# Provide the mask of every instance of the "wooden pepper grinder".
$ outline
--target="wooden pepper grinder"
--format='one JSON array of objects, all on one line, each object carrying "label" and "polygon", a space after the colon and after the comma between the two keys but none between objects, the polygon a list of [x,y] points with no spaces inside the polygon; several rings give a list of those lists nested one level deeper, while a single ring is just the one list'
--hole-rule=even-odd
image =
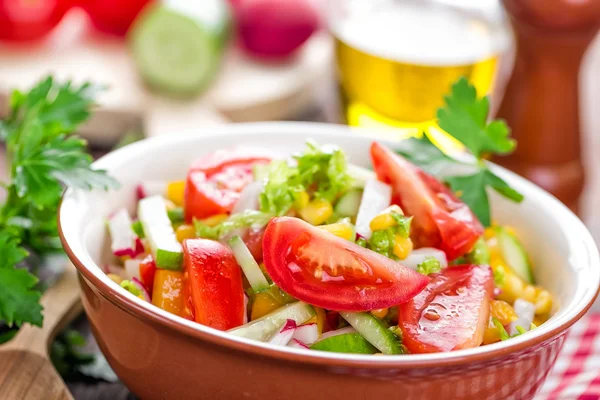
[{"label": "wooden pepper grinder", "polygon": [[498,112],[498,117],[504,118],[512,129],[513,136],[518,142],[517,151],[510,156],[500,158],[496,161],[539,185],[556,196],[574,211],[578,212],[578,205],[584,182],[584,171],[582,163],[579,112],[579,70],[584,53],[600,27],[600,0],[502,0],[510,16],[515,32],[517,50],[514,69]]}]

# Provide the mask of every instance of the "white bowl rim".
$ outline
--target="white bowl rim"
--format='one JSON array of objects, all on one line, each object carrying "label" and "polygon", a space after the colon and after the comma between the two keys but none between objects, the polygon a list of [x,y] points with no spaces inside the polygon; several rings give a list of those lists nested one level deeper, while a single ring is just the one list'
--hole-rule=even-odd
[{"label": "white bowl rim", "polygon": [[[492,163],[492,169],[504,179],[525,188],[525,196],[532,196],[552,207],[557,219],[568,222],[562,225],[571,232],[567,237],[575,238],[586,249],[585,255],[577,254],[587,267],[588,278],[596,290],[588,290],[577,304],[562,304],[568,310],[558,318],[553,318],[527,334],[505,341],[474,348],[443,353],[392,355],[377,357],[366,355],[299,350],[285,347],[278,347],[228,334],[196,323],[167,312],[122,290],[102,272],[101,268],[88,257],[74,254],[69,243],[80,239],[78,235],[74,234],[76,226],[69,227],[62,215],[62,205],[67,201],[76,201],[75,190],[68,188],[64,195],[58,218],[61,241],[70,258],[87,280],[93,279],[95,286],[99,286],[100,293],[115,305],[136,316],[177,330],[185,335],[197,337],[223,346],[264,356],[311,364],[350,366],[369,368],[395,367],[399,368],[442,367],[492,359],[526,349],[548,340],[555,338],[583,316],[591,306],[597,296],[600,285],[600,257],[594,240],[584,224],[567,207],[554,197],[532,183],[514,173]],[[94,168],[110,170],[112,165],[118,165],[118,160],[126,159],[129,155],[160,147],[161,143],[206,141],[217,135],[234,137],[251,133],[296,135],[313,136],[328,136],[342,140],[348,137],[349,130],[360,132],[366,128],[352,128],[340,125],[306,122],[260,122],[213,126],[202,128],[206,134],[200,135],[162,136],[146,139],[113,151],[93,163]],[[364,141],[372,141],[374,137],[366,137]],[[381,130],[382,138],[386,131]],[[374,129],[368,129],[372,134]]]}]

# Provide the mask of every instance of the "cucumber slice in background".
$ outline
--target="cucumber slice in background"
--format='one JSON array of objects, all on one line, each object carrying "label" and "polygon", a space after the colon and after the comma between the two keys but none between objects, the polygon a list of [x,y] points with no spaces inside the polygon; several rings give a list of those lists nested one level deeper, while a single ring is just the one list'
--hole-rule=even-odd
[{"label": "cucumber slice in background", "polygon": [[204,0],[200,1],[180,0],[168,0],[146,7],[134,24],[130,32],[129,39],[134,61],[144,81],[151,87],[163,92],[181,96],[191,96],[202,90],[213,80],[220,64],[230,28],[230,12],[225,0]]},{"label": "cucumber slice in background", "polygon": [[330,337],[317,342],[310,346],[310,349],[315,350],[344,353],[365,354],[374,354],[379,352],[377,348],[376,348],[359,334],[357,333],[349,333]]},{"label": "cucumber slice in background", "polygon": [[381,321],[369,313],[363,312],[354,313],[352,312],[340,312],[340,315],[364,338],[384,354],[402,354],[403,352],[402,347],[398,338],[394,333],[390,332]]},{"label": "cucumber slice in background", "polygon": [[273,334],[277,332],[286,321],[288,319],[294,320],[298,325],[302,324],[316,315],[313,306],[300,302],[296,302],[284,306],[266,315],[240,327],[228,331],[230,334],[255,340],[262,341],[267,341]]},{"label": "cucumber slice in background", "polygon": [[270,286],[262,271],[249,250],[239,235],[235,235],[229,242],[229,245],[236,259],[247,279],[254,293],[269,289]]},{"label": "cucumber slice in background", "polygon": [[529,259],[527,253],[518,238],[507,230],[502,227],[496,227],[495,230],[496,237],[500,251],[504,260],[513,271],[527,283],[534,284],[535,280]]}]

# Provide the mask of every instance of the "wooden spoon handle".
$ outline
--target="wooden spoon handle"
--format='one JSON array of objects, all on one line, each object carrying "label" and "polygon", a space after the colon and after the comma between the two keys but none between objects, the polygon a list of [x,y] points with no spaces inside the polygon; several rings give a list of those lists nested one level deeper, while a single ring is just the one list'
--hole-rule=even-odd
[{"label": "wooden spoon handle", "polygon": [[22,328],[13,340],[0,348],[0,397],[4,400],[46,399],[53,400],[69,400],[73,399],[67,387],[54,368],[49,358],[48,348],[51,342],[59,331],[82,311],[76,270],[70,263],[58,282],[43,294],[41,302],[44,308],[44,323],[42,328],[27,325]]}]

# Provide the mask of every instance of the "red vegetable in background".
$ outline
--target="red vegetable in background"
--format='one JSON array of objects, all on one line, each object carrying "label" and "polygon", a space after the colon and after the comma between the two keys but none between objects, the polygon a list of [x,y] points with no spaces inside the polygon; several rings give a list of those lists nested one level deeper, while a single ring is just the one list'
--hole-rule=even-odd
[{"label": "red vegetable in background", "polygon": [[302,301],[328,310],[363,311],[390,307],[408,301],[420,292],[427,284],[429,278],[384,256],[327,232],[297,218],[279,217],[271,220],[266,228],[263,241],[263,251],[265,267],[274,283],[287,293]]},{"label": "red vegetable in background", "polygon": [[241,42],[245,49],[252,55],[268,58],[280,58],[288,56],[296,50],[319,28],[319,14],[309,0],[241,0],[236,7],[236,11]]},{"label": "red vegetable in background", "polygon": [[141,281],[147,289],[151,296],[152,292],[154,283],[154,279],[156,271],[156,265],[154,261],[150,255],[149,255],[140,263],[139,268],[140,277]]},{"label": "red vegetable in background", "polygon": [[226,246],[219,242],[205,239],[186,239],[183,244],[185,279],[184,286],[186,286],[185,293],[189,293],[195,321],[201,324],[220,330],[228,330],[243,324],[245,310],[241,271],[230,249]]},{"label": "red vegetable in background", "polygon": [[374,142],[371,147],[371,155],[373,166],[379,180],[391,184],[393,192],[392,203],[400,205],[406,215],[414,216],[411,226],[411,237],[417,248],[424,247],[432,247],[441,249],[445,252],[449,261],[453,260],[470,251],[483,232],[483,227],[467,205],[458,199],[451,190],[435,178],[381,144]]},{"label": "red vegetable in background", "polygon": [[249,149],[244,150],[236,148],[218,151],[205,156],[193,163],[188,174],[185,191],[184,208],[186,222],[191,223],[194,218],[200,219],[209,217],[216,214],[229,213],[238,199],[243,188],[253,180],[253,168],[255,164],[270,162],[272,153],[266,151]]},{"label": "red vegetable in background", "polygon": [[432,279],[425,289],[414,298],[399,307],[399,325],[403,334],[403,344],[413,353],[426,353],[441,352],[476,347],[481,345],[489,316],[489,303],[493,293],[494,286],[492,273],[489,266],[463,265],[448,267],[438,274],[433,275]]},{"label": "red vegetable in background", "polygon": [[92,22],[97,29],[103,32],[119,36],[124,36],[135,19],[140,12],[152,0],[81,0],[81,4],[84,9],[89,15]]},{"label": "red vegetable in background", "polygon": [[74,0],[0,0],[0,40],[15,41],[29,41],[41,39],[48,35],[59,23],[65,14],[72,7]]}]

